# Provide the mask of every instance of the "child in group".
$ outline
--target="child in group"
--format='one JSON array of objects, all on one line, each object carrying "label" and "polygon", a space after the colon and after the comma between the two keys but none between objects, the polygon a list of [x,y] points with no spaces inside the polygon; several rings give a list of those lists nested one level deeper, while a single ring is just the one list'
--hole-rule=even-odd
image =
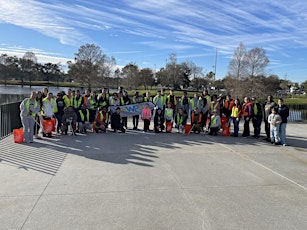
[{"label": "child in group", "polygon": [[185,127],[185,125],[187,121],[187,117],[188,117],[186,113],[184,112],[182,108],[179,108],[178,112],[176,116],[176,123],[175,127],[178,129],[177,132],[183,132]]},{"label": "child in group", "polygon": [[143,131],[145,132],[149,131],[150,122],[151,118],[151,110],[148,103],[146,103],[144,108],[143,108],[141,117],[144,122],[144,127]]},{"label": "child in group", "polygon": [[154,123],[154,129],[156,133],[159,133],[163,131],[165,127],[164,126],[164,118],[161,108],[158,108],[156,114],[155,112]]},{"label": "child in group", "polygon": [[275,145],[276,145],[280,144],[279,129],[280,125],[282,120],[280,116],[277,112],[277,108],[273,107],[271,111],[271,113],[268,118],[268,122],[270,125],[270,133],[271,143]]}]

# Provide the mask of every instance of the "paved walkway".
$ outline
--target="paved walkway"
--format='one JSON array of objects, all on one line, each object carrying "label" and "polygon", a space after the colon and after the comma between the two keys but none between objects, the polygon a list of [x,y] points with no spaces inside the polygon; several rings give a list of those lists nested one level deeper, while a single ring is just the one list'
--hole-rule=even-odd
[{"label": "paved walkway", "polygon": [[202,135],[192,134],[188,136],[176,133],[166,134],[143,133],[131,130],[124,134],[114,133],[81,135],[39,140],[32,144],[14,144],[12,136],[0,141],[0,229],[46,230],[51,229],[62,230],[75,229],[143,229],[214,229],[219,230],[262,229],[307,229],[307,124],[288,124],[288,147],[274,146],[260,139]]}]

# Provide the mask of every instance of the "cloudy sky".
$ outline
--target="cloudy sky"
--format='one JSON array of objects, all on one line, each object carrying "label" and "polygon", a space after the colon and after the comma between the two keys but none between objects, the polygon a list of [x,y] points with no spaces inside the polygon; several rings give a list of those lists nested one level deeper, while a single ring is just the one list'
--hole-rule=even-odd
[{"label": "cloudy sky", "polygon": [[222,78],[227,74],[229,62],[235,50],[242,41],[248,50],[259,46],[266,50],[270,63],[267,69],[267,74],[276,74],[282,79],[286,78],[295,82],[304,82],[307,78],[307,1],[299,0],[166,0],[90,0],[55,0],[51,1],[43,0],[0,0],[0,54],[16,55],[21,56],[28,51],[35,52],[39,62],[49,62],[65,64],[67,60],[73,59],[80,46],[87,43],[93,43],[99,46],[106,55],[115,57],[118,66],[124,66],[131,62],[135,63],[140,67],[159,68],[165,66],[170,54],[176,54],[178,62],[187,61],[193,61],[197,66],[201,66],[205,73],[214,70],[215,60],[217,50],[217,63],[216,68],[217,78]]}]

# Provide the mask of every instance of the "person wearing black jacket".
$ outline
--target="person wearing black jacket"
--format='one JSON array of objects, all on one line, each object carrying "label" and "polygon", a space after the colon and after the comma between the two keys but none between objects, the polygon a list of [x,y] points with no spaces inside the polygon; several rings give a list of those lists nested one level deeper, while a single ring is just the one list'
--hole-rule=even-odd
[{"label": "person wearing black jacket", "polygon": [[161,132],[165,129],[164,122],[164,116],[161,109],[159,108],[158,108],[154,118],[154,130],[156,133],[160,133]]},{"label": "person wearing black jacket", "polygon": [[281,98],[280,97],[278,101],[278,105],[277,107],[278,113],[281,117],[282,121],[280,125],[279,131],[280,141],[283,146],[287,146],[286,139],[286,131],[287,121],[289,114],[289,108],[285,105],[283,103],[283,99]]},{"label": "person wearing black jacket", "polygon": [[254,136],[257,140],[260,137],[261,125],[262,120],[263,116],[262,112],[262,108],[260,104],[260,103],[257,102],[256,97],[252,97],[251,102],[252,100],[253,108],[253,114],[252,121],[254,129]]},{"label": "person wearing black jacket", "polygon": [[121,120],[120,111],[120,107],[117,107],[115,113],[112,113],[111,118],[111,128],[115,131],[113,132],[117,132],[117,130],[119,130],[123,133],[125,133],[124,125],[123,124]]}]

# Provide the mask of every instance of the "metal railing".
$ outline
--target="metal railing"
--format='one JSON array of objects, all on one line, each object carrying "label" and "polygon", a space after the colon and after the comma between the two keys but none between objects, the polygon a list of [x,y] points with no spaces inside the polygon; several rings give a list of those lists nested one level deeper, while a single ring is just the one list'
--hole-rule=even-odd
[{"label": "metal railing", "polygon": [[0,105],[0,140],[9,135],[13,132],[13,129],[19,128],[22,126],[20,116],[19,117],[20,111],[20,107],[19,109],[20,102],[17,102],[13,103]]},{"label": "metal railing", "polygon": [[289,105],[289,111],[290,113],[288,118],[289,122],[302,121],[307,121],[307,105],[301,105],[298,104],[294,105]]},{"label": "metal railing", "polygon": [[[21,120],[19,114],[20,114],[20,110],[19,106],[21,102],[17,102],[13,103],[0,105],[0,140],[11,134],[14,128],[15,129],[22,127]],[[288,117],[289,122],[305,121],[307,121],[307,105],[289,105],[290,114],[289,119]]]}]

